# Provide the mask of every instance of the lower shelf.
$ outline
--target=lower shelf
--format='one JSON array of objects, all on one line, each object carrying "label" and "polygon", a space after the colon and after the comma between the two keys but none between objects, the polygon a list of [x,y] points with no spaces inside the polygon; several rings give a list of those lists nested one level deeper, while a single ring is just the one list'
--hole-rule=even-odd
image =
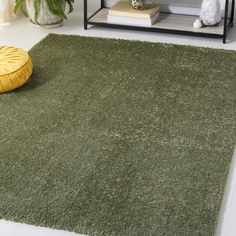
[{"label": "lower shelf", "polygon": [[158,31],[163,32],[168,31],[178,33],[178,32],[182,34],[183,32],[190,35],[193,34],[212,37],[223,37],[223,19],[220,24],[216,26],[202,27],[204,28],[197,29],[193,28],[193,23],[197,18],[197,16],[182,15],[163,13],[160,14],[160,16],[155,24],[150,27],[129,26],[123,25],[109,24],[107,21],[108,9],[104,8],[102,9],[101,9],[94,15],[88,20],[88,24],[106,26],[104,27],[126,28],[135,28],[144,30],[149,31]]}]

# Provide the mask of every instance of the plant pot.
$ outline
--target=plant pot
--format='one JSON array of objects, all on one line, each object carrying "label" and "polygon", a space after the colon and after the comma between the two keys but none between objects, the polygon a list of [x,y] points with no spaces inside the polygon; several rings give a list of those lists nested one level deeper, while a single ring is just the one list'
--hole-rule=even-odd
[{"label": "plant pot", "polygon": [[[62,25],[63,21],[57,16],[52,13],[49,9],[45,0],[42,0],[40,4],[40,12],[39,16],[37,20],[35,20],[35,10],[34,5],[32,0],[26,0],[26,5],[27,11],[29,15],[30,19],[33,24],[35,24],[48,28],[53,28]],[[64,1],[63,1],[62,6],[65,11],[66,2]]]}]

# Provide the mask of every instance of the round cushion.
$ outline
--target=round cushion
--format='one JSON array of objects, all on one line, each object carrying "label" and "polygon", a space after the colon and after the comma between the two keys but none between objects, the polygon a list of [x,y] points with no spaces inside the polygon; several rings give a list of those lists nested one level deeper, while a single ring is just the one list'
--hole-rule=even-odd
[{"label": "round cushion", "polygon": [[21,49],[13,47],[0,46],[0,93],[7,92],[17,88],[21,86],[27,82],[31,75],[33,70],[32,60],[31,59],[27,52]]}]

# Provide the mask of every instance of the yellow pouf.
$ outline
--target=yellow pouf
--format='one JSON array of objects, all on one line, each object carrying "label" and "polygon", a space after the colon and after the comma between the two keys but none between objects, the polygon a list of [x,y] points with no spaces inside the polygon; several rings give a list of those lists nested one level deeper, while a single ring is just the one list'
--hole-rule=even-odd
[{"label": "yellow pouf", "polygon": [[26,83],[29,79],[32,73],[33,69],[32,61],[30,57],[27,52],[21,49],[13,47],[7,47],[3,46],[2,48],[0,45],[0,93],[7,92],[15,89],[21,86]]}]

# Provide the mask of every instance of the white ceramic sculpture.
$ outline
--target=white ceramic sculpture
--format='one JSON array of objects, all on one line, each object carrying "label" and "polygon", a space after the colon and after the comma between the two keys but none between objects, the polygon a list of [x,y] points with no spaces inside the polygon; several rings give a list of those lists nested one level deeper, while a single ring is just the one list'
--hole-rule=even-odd
[{"label": "white ceramic sculpture", "polygon": [[217,25],[221,20],[221,8],[220,1],[218,0],[203,0],[201,8],[200,17],[193,23],[194,28],[200,28],[203,26]]}]

